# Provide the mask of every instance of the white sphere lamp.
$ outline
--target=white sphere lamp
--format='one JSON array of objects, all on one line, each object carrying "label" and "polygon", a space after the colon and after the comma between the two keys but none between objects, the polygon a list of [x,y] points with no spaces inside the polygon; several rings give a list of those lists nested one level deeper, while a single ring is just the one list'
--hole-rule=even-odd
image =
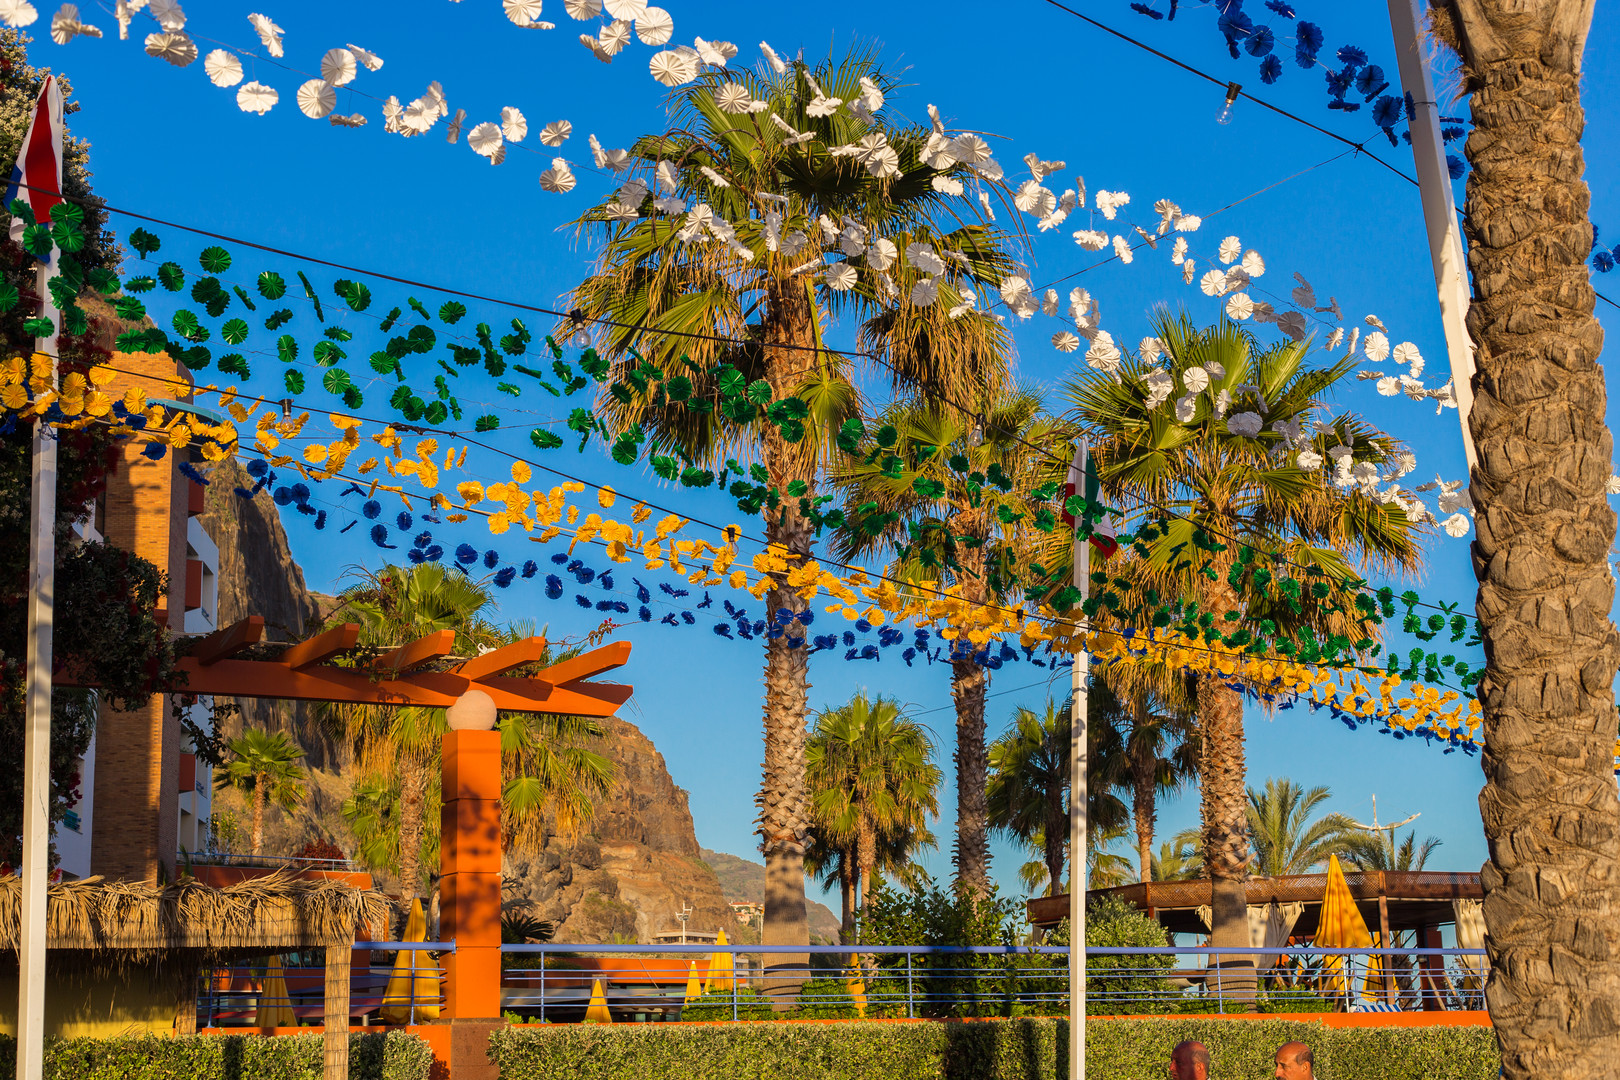
[{"label": "white sphere lamp", "polygon": [[445,711],[449,727],[453,730],[493,730],[496,725],[498,712],[495,702],[487,693],[477,689],[470,689]]}]

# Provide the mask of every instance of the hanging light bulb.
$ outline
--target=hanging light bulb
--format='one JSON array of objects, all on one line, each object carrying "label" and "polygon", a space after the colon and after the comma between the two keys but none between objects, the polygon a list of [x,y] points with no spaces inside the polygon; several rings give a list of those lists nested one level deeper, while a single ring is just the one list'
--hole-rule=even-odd
[{"label": "hanging light bulb", "polygon": [[1227,125],[1231,122],[1234,105],[1241,91],[1241,85],[1235,82],[1228,82],[1224,104],[1216,115],[1216,122],[1222,125]]}]

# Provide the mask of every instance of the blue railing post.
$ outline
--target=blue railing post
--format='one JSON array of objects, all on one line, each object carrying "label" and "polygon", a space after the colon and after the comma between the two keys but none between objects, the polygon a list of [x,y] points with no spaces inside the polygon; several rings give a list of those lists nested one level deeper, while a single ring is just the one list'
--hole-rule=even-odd
[{"label": "blue railing post", "polygon": [[1220,960],[1220,953],[1215,954],[1216,962],[1217,1003],[1218,1007],[1218,1013],[1224,1013],[1224,993],[1221,986],[1221,978],[1222,968]]},{"label": "blue railing post", "polygon": [[540,952],[539,981],[539,1018],[541,1023],[545,1023],[545,971],[546,953]]},{"label": "blue railing post", "polygon": [[908,951],[905,955],[906,963],[907,994],[908,1008],[908,1018],[915,1018],[912,966],[912,953]]}]

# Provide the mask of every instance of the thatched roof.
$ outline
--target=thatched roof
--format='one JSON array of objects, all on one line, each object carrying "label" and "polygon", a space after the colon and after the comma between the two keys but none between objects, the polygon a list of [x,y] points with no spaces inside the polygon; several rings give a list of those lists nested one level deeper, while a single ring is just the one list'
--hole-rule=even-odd
[{"label": "thatched roof", "polygon": [[[140,882],[108,882],[96,877],[49,886],[47,943],[50,949],[120,951],[131,959],[177,950],[200,950],[211,953],[252,951],[267,952],[351,944],[357,927],[386,929],[389,904],[379,892],[359,890],[341,881],[307,879],[284,872],[220,888],[202,885],[188,878],[163,886]],[[16,950],[20,920],[21,880],[10,876],[0,882],[0,949]]]}]

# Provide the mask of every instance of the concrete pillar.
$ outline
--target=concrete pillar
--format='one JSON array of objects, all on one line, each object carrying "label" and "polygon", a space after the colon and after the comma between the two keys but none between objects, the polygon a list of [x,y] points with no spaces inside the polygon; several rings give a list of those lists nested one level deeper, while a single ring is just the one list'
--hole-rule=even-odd
[{"label": "concrete pillar", "polygon": [[451,1024],[451,1070],[456,1080],[496,1080],[498,1072],[487,1056],[488,1032],[501,1025],[501,843],[499,809],[501,778],[500,733],[495,730],[453,730],[444,736],[442,759],[440,940],[454,940],[457,951],[444,955],[446,1006],[443,1015]]}]

